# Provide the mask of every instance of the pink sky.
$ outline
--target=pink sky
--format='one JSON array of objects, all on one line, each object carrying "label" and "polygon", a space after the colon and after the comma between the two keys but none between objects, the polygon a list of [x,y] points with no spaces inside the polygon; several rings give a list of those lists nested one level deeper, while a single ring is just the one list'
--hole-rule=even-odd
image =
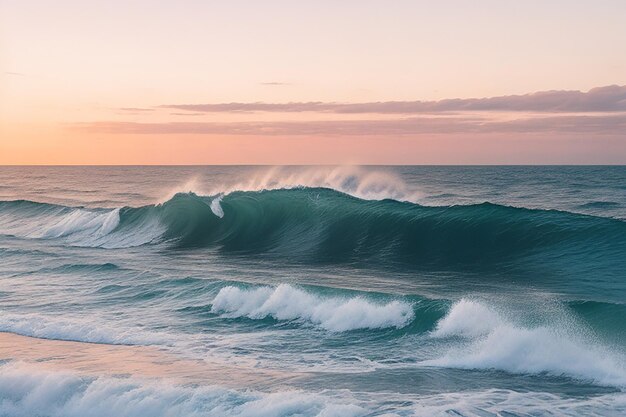
[{"label": "pink sky", "polygon": [[623,1],[476,1],[396,1],[326,1],[308,2],[276,1],[182,2],[172,3],[145,1],[111,2],[0,0],[0,164],[425,164],[626,163],[626,9]]}]

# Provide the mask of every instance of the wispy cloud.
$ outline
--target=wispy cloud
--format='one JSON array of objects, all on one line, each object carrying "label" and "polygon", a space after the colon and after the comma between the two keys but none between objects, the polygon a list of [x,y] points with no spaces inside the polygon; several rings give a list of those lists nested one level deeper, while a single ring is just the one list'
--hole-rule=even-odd
[{"label": "wispy cloud", "polygon": [[11,72],[5,71],[4,73],[5,75],[16,76],[25,76],[27,75],[22,73],[16,72]]},{"label": "wispy cloud", "polygon": [[563,91],[545,91],[522,95],[513,95],[484,98],[456,99],[448,99],[436,101],[394,101],[359,103],[308,102],[272,103],[257,102],[249,103],[185,104],[169,104],[160,107],[189,111],[213,113],[224,112],[307,112],[353,114],[417,114],[472,111],[477,112],[487,111],[500,112],[580,113],[599,112],[626,112],[626,86],[613,85],[595,88],[585,92],[575,90]]},{"label": "wispy cloud", "polygon": [[166,123],[108,122],[80,123],[72,125],[73,128],[92,132],[118,134],[199,134],[277,136],[354,135],[409,135],[432,134],[473,133],[578,133],[598,135],[626,135],[626,114],[607,115],[551,116],[535,118],[524,118],[506,121],[495,121],[481,118],[463,117],[444,118],[440,117],[414,117],[395,120],[345,120],[270,122],[231,122],[227,123],[205,122],[172,122]]},{"label": "wispy cloud", "polygon": [[120,110],[130,112],[151,112],[156,110],[153,108],[147,108],[129,107],[125,107],[118,109]]},{"label": "wispy cloud", "polygon": [[282,82],[262,82],[261,85],[270,86],[284,86],[291,85],[290,83]]}]

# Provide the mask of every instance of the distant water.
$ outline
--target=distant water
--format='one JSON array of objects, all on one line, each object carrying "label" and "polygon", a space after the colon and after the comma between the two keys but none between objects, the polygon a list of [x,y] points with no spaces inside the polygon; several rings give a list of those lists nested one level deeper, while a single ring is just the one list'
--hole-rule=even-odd
[{"label": "distant water", "polygon": [[142,415],[140,404],[150,404],[152,415],[242,416],[457,415],[467,416],[626,415],[626,167],[0,167],[0,331],[43,338],[112,344],[160,345],[177,355],[308,375],[286,386],[284,382],[251,391],[245,385],[233,391],[211,385],[181,386],[163,381],[158,385],[121,378],[97,379],[63,377],[51,383],[9,363],[0,366],[0,415],[105,415],[114,408],[116,415]]}]

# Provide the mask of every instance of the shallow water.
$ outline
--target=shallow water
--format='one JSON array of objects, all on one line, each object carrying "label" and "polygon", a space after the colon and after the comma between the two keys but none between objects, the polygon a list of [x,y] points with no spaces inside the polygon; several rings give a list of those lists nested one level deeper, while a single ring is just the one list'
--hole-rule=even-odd
[{"label": "shallow water", "polygon": [[224,364],[246,370],[243,375],[275,373],[299,376],[252,385],[250,377],[232,377],[232,385],[201,380],[182,386],[164,369],[157,379],[101,374],[77,375],[57,369],[20,365],[9,354],[0,369],[0,415],[108,415],[106,404],[116,404],[116,415],[141,415],[141,403],[155,415],[526,415],[623,415],[626,404],[626,167],[1,167],[0,180],[0,331],[41,338],[119,345],[145,345],[184,361]]}]

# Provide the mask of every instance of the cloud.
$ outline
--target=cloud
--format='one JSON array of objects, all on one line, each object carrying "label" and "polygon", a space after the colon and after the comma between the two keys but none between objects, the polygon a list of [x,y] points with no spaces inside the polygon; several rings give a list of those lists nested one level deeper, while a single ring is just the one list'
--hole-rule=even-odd
[{"label": "cloud", "polygon": [[336,135],[340,136],[397,135],[493,133],[562,133],[598,135],[613,135],[626,136],[626,113],[622,114],[602,115],[547,116],[500,121],[474,117],[415,117],[393,120],[347,120],[252,122],[173,122],[165,123],[107,122],[80,123],[72,125],[73,129],[85,130],[91,132],[117,134],[198,134],[276,136],[295,136]]},{"label": "cloud", "polygon": [[25,74],[17,72],[11,72],[5,71],[4,73],[5,75],[16,76],[26,76]]},{"label": "cloud", "polygon": [[154,108],[146,108],[128,107],[123,107],[125,108],[120,108],[119,110],[131,112],[151,112],[155,110]]},{"label": "cloud", "polygon": [[199,112],[307,112],[353,114],[419,114],[468,111],[477,112],[481,111],[562,113],[601,112],[626,112],[626,86],[613,85],[595,88],[585,92],[575,90],[563,91],[545,91],[522,95],[512,95],[486,98],[448,99],[437,101],[395,101],[360,103],[305,102],[273,103],[256,102],[250,103],[186,104],[173,104],[160,106],[165,108]]},{"label": "cloud", "polygon": [[270,86],[282,86],[291,85],[290,83],[280,82],[262,82],[261,85]]}]

